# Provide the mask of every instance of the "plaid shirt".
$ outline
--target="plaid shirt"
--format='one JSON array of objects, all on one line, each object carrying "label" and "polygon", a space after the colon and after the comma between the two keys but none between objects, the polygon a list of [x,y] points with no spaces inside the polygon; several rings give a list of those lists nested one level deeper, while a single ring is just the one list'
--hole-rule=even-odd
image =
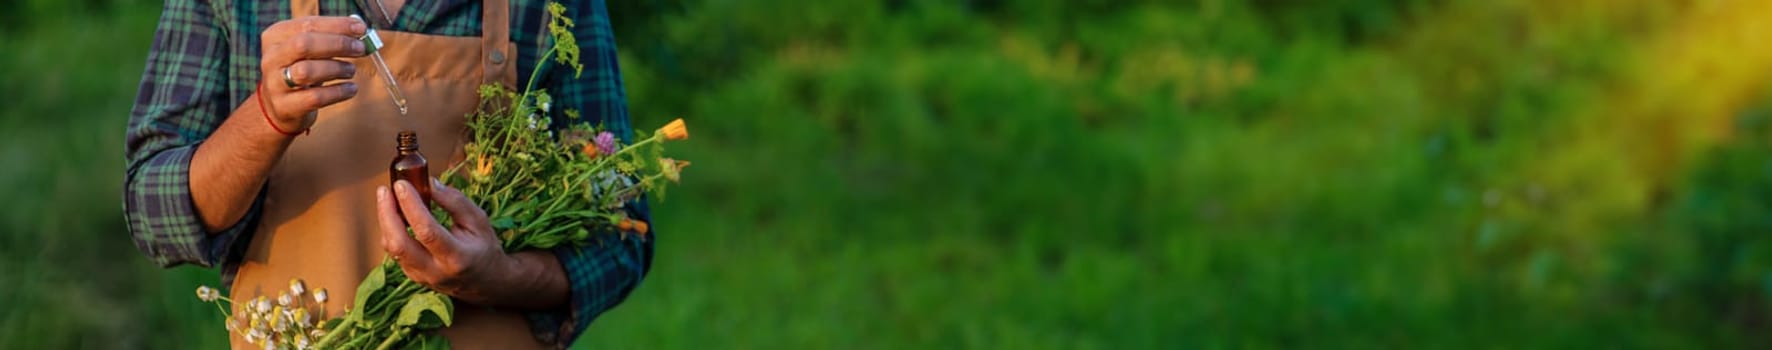
[{"label": "plaid shirt", "polygon": [[[263,190],[244,219],[222,232],[210,234],[203,228],[191,198],[188,173],[194,149],[251,95],[259,79],[259,33],[275,22],[291,18],[288,1],[168,0],[160,17],[141,86],[127,127],[127,169],[124,199],[128,227],[137,247],[156,263],[168,267],[184,264],[223,267],[225,279],[230,279],[252,234],[264,199]],[[528,314],[537,338],[562,348],[570,344],[596,316],[624,300],[649,269],[653,246],[651,240],[629,239],[555,250],[569,280],[571,301],[562,309]],[[577,110],[627,139],[632,137],[609,19],[603,0],[564,0],[568,14],[574,16],[585,72],[576,78],[570,69],[554,69],[554,64],[545,64],[536,86],[550,90],[556,106]],[[392,30],[448,36],[479,36],[482,3],[472,0],[411,1],[402,9]],[[548,41],[544,0],[512,0],[511,35],[518,48],[519,85],[525,85]],[[321,0],[321,14],[332,16],[366,13],[355,0]],[[634,215],[648,221],[645,202],[634,204]]]}]

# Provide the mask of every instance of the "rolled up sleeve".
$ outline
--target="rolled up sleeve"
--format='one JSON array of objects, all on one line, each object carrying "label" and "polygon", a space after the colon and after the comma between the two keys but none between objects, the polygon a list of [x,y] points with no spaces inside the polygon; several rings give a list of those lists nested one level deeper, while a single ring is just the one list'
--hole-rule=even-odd
[{"label": "rolled up sleeve", "polygon": [[126,132],[126,172],[123,198],[127,225],[134,243],[149,259],[164,267],[188,264],[212,267],[222,263],[236,243],[258,215],[262,194],[245,217],[231,227],[213,234],[204,229],[191,197],[189,173],[191,158],[198,144],[218,127],[233,107],[226,90],[228,54],[226,36],[211,14],[210,4],[200,0],[168,0],[158,22],[153,43]]},{"label": "rolled up sleeve", "polygon": [[[627,298],[650,270],[656,228],[643,235],[606,233],[597,242],[580,246],[564,245],[553,250],[567,277],[570,291],[568,305],[562,309],[533,312],[526,314],[537,339],[563,349],[567,347],[582,334],[596,317],[620,304]],[[630,216],[650,223],[650,218],[644,201],[631,204]]]}]

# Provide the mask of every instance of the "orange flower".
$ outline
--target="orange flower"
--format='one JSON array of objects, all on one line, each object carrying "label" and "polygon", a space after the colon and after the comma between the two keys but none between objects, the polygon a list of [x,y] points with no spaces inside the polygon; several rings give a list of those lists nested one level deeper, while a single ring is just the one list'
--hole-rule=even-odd
[{"label": "orange flower", "polygon": [[492,164],[486,157],[477,157],[476,162],[476,166],[473,172],[473,174],[476,179],[485,177],[489,175],[492,169]]},{"label": "orange flower", "polygon": [[600,154],[599,148],[594,144],[596,143],[588,142],[582,147],[582,152],[590,158],[597,158]]},{"label": "orange flower", "polygon": [[617,227],[622,233],[633,232],[640,234],[646,234],[649,230],[649,225],[643,221],[624,218],[618,223]]},{"label": "orange flower", "polygon": [[666,140],[681,140],[686,139],[690,136],[686,128],[686,124],[681,118],[677,118],[667,124],[658,130],[659,133],[663,134]]}]

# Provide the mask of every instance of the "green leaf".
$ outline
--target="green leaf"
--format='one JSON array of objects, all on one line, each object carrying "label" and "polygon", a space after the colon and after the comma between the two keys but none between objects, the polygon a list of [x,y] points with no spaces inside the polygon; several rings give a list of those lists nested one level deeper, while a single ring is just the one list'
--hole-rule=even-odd
[{"label": "green leaf", "polygon": [[374,267],[359,285],[355,296],[353,310],[357,310],[358,313],[366,312],[366,305],[372,294],[379,291],[383,288],[386,279],[384,269],[380,266]]},{"label": "green leaf", "polygon": [[440,206],[431,207],[431,213],[434,219],[441,225],[445,227],[451,227],[453,224],[452,216],[444,209]]},{"label": "green leaf", "polygon": [[394,324],[401,326],[409,326],[426,329],[448,326],[452,323],[453,304],[449,299],[436,292],[426,292],[412,296],[403,306]]},{"label": "green leaf", "polygon": [[509,217],[504,217],[500,216],[502,217],[494,218],[491,222],[491,224],[494,229],[500,231],[506,230],[517,227],[517,226],[513,219]]}]

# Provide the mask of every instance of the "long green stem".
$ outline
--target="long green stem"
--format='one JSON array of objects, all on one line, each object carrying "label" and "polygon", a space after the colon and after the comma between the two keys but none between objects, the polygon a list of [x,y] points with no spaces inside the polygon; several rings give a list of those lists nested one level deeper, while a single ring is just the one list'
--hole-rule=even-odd
[{"label": "long green stem", "polygon": [[219,312],[224,316],[224,320],[231,317],[231,313],[218,302],[213,303],[217,307]]},{"label": "long green stem", "polygon": [[376,350],[384,350],[389,349],[396,344],[412,331],[409,327],[399,327],[392,335],[383,341],[380,345],[376,347]]},{"label": "long green stem", "polygon": [[326,330],[326,334],[315,344],[315,349],[332,349],[331,345],[341,339],[342,335],[353,326],[350,321],[341,322],[332,329]]},{"label": "long green stem", "polygon": [[[537,60],[538,63],[536,67],[533,71],[524,90],[523,96],[527,97],[530,92],[534,90],[534,87],[538,79],[541,68],[552,56],[559,49],[556,47],[550,47],[550,49],[544,52]],[[519,99],[517,103],[522,103],[522,101],[526,101],[526,99]]]}]

